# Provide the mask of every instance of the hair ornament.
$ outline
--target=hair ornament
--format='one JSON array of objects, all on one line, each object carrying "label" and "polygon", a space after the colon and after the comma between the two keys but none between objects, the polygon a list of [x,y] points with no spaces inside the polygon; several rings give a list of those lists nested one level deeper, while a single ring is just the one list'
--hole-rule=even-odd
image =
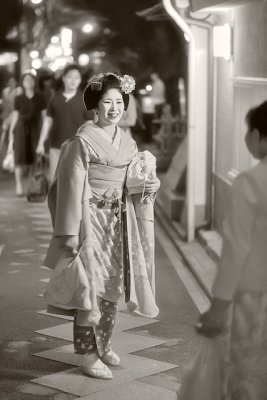
[{"label": "hair ornament", "polygon": [[133,77],[129,75],[124,75],[121,77],[119,77],[120,81],[120,85],[122,92],[126,94],[130,94],[135,88],[136,83]]},{"label": "hair ornament", "polygon": [[103,80],[105,76],[112,75],[116,77],[119,80],[120,84],[120,88],[123,93],[128,94],[132,92],[135,88],[135,81],[133,77],[129,75],[125,75],[121,76],[117,74],[110,72],[106,73],[102,73],[95,75],[89,79],[87,83],[87,87],[90,87],[92,91],[101,91],[103,83]]},{"label": "hair ornament", "polygon": [[95,75],[88,80],[87,83],[87,87],[91,87],[91,90],[96,91],[100,91],[102,88],[102,84],[104,76],[104,73],[99,73],[101,74]]}]

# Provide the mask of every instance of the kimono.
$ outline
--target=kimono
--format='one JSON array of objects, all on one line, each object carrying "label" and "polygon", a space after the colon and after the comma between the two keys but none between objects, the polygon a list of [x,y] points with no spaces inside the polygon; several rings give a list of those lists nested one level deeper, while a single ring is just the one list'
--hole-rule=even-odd
[{"label": "kimono", "polygon": [[[101,135],[102,129],[90,121],[83,125],[78,131],[76,136],[63,144],[55,179],[57,183],[56,199],[50,196],[50,210],[54,227],[54,235],[50,244],[45,263],[49,268],[54,268],[61,254],[57,238],[61,236],[70,235],[79,236],[81,244],[83,240],[83,227],[82,202],[86,195],[89,202],[89,210],[91,226],[91,236],[89,242],[93,249],[94,269],[96,288],[96,295],[108,302],[116,302],[122,294],[124,283],[128,283],[126,298],[130,311],[149,317],[154,317],[159,313],[155,300],[154,232],[153,202],[141,203],[143,186],[139,188],[139,193],[128,195],[126,184],[129,169],[139,162],[139,156],[135,141],[126,133],[122,133],[118,150]],[[86,193],[84,188],[88,178],[88,183]]]},{"label": "kimono", "polygon": [[243,172],[235,179],[232,189],[230,207],[228,214],[223,226],[223,237],[224,241],[222,255],[213,288],[213,296],[232,302],[228,312],[225,332],[217,340],[220,351],[224,399],[229,400],[239,399],[254,400],[265,400],[267,396],[267,381],[266,377],[267,363],[267,269],[266,261],[267,257],[267,158],[266,156],[255,167]]}]

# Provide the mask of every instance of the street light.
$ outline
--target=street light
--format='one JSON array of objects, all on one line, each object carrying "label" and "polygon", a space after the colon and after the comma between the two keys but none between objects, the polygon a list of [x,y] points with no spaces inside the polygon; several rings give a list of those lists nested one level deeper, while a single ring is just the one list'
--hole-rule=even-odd
[{"label": "street light", "polygon": [[52,44],[56,44],[59,43],[60,40],[59,37],[55,35],[56,36],[52,36],[50,40]]},{"label": "street light", "polygon": [[78,62],[80,66],[85,66],[89,64],[90,58],[88,54],[83,53],[81,54],[80,54],[78,58]]},{"label": "street light", "polygon": [[88,34],[92,32],[94,28],[94,27],[91,23],[87,23],[83,25],[82,30],[84,33]]},{"label": "street light", "polygon": [[35,50],[32,50],[30,53],[30,57],[33,59],[35,59],[39,57],[39,51]]},{"label": "street light", "polygon": [[42,60],[39,58],[35,58],[37,59],[33,59],[32,62],[32,67],[35,69],[40,69],[42,66]]},{"label": "street light", "polygon": [[229,60],[231,58],[232,50],[232,40],[231,36],[232,34],[232,30],[231,25],[228,23],[222,26],[214,26],[213,29],[213,53],[214,57],[222,57],[226,60]]}]

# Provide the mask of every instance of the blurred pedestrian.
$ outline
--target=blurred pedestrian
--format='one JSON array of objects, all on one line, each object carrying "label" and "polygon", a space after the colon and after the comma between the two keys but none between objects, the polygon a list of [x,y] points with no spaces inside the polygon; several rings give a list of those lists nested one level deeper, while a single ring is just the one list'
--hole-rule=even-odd
[{"label": "blurred pedestrian", "polygon": [[12,114],[9,132],[10,141],[9,142],[9,150],[14,147],[15,172],[16,194],[18,196],[24,196],[23,179],[24,167],[28,167],[33,165],[35,158],[35,152],[39,137],[42,117],[44,116],[46,106],[42,96],[36,92],[36,75],[31,71],[26,71],[22,76],[21,81],[22,93],[16,96],[14,102],[14,110]]},{"label": "blurred pedestrian", "polygon": [[267,272],[266,264],[267,256],[267,114],[267,102],[264,103],[250,110],[246,115],[247,131],[245,140],[248,149],[252,156],[260,161],[256,166],[242,173],[235,179],[232,190],[230,207],[223,228],[223,249],[218,271],[213,288],[214,299],[209,310],[200,317],[200,332],[209,337],[213,337],[221,334],[218,339],[223,345],[221,364],[223,380],[224,399],[231,400],[265,400],[267,396],[267,381],[266,377],[267,367]]},{"label": "blurred pedestrian", "polygon": [[124,132],[129,134],[132,135],[132,128],[136,125],[137,119],[137,107],[135,97],[131,94],[129,94],[129,104],[127,110],[125,110],[121,119],[118,124],[118,125]]},{"label": "blurred pedestrian", "polygon": [[62,75],[63,89],[58,90],[51,98],[47,108],[47,112],[42,127],[39,141],[36,152],[43,155],[45,152],[45,143],[48,138],[49,142],[49,180],[52,182],[58,161],[61,147],[64,141],[71,138],[82,124],[89,119],[90,115],[86,111],[84,107],[82,93],[79,88],[81,81],[81,72],[79,67],[75,64],[70,64],[65,67]]},{"label": "blurred pedestrian", "polygon": [[145,95],[141,97],[141,105],[142,117],[142,121],[144,125],[144,129],[142,133],[143,142],[148,143],[152,141],[152,133],[153,129],[152,125],[154,116],[154,105],[153,105],[151,97],[147,95]]},{"label": "blurred pedestrian", "polygon": [[151,83],[152,89],[150,93],[150,94],[154,108],[154,118],[156,119],[160,119],[162,112],[163,107],[166,102],[165,87],[165,85],[163,81],[160,77],[158,73],[154,72],[150,75],[151,77]]},{"label": "blurred pedestrian", "polygon": [[1,112],[2,126],[2,133],[8,131],[10,126],[11,118],[12,111],[14,110],[14,103],[16,95],[19,94],[17,86],[17,82],[15,78],[14,77],[10,77],[8,81],[7,86],[3,89],[2,96]]},{"label": "blurred pedestrian", "polygon": [[1,129],[0,148],[2,157],[4,157],[8,143],[8,132],[10,127],[12,112],[14,109],[14,105],[15,97],[19,94],[19,90],[17,87],[17,82],[14,77],[10,77],[8,81],[7,85],[3,90],[2,95],[1,114],[1,118],[2,124]]},{"label": "blurred pedestrian", "polygon": [[[141,162],[135,142],[129,134],[117,126],[129,103],[129,93],[136,87],[133,78],[129,76],[122,76],[112,73],[103,73],[90,78],[84,93],[84,102],[87,110],[94,110],[98,122],[87,121],[78,131],[75,137],[64,144],[60,158],[54,183],[51,187],[49,197],[51,214],[54,218],[54,236],[45,263],[52,268],[57,259],[53,257],[53,242],[60,249],[59,257],[75,257],[80,251],[82,259],[85,251],[92,250],[93,261],[84,265],[91,281],[95,282],[90,288],[90,293],[96,291],[97,301],[99,311],[94,310],[86,311],[76,310],[74,318],[74,348],[76,353],[83,355],[82,367],[84,374],[101,379],[112,379],[112,373],[108,367],[119,365],[121,358],[112,350],[110,341],[116,318],[117,302],[123,291],[123,266],[128,258],[135,276],[131,276],[131,291],[127,300],[135,312],[154,318],[158,312],[154,297],[154,252],[152,232],[153,222],[153,214],[143,215],[146,205],[139,202],[144,191],[151,196],[159,187],[159,181],[155,174],[146,180],[142,174],[141,181],[134,180],[136,203],[134,207],[130,195],[126,204],[122,203],[127,184],[133,177],[129,172],[134,170],[133,165]],[[80,236],[85,230],[86,220],[82,211],[84,201],[88,202],[88,215],[92,229],[87,242]],[[125,221],[121,211],[126,205],[128,239],[126,238]],[[140,222],[136,220],[135,209],[139,210]],[[56,199],[55,204],[51,207],[55,187]],[[148,210],[153,210],[153,202],[147,205]],[[129,256],[123,256],[129,247]],[[143,229],[139,236],[139,229]],[[95,317],[99,314],[98,321]],[[143,168],[137,168],[138,172]]]},{"label": "blurred pedestrian", "polygon": [[47,106],[48,106],[49,102],[51,98],[55,93],[55,80],[53,76],[54,75],[46,74],[39,78],[39,88],[40,92],[42,95]]}]

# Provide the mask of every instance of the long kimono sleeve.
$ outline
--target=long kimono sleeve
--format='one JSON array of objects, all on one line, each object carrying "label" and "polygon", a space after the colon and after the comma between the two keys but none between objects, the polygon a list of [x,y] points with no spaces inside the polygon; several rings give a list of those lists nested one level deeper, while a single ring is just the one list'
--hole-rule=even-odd
[{"label": "long kimono sleeve", "polygon": [[84,185],[89,159],[89,155],[83,142],[80,138],[75,138],[70,144],[66,151],[58,169],[57,180],[57,199],[55,225],[54,233],[56,238],[58,236],[71,235],[76,236],[80,234],[80,228],[82,216],[82,204]]},{"label": "long kimono sleeve", "polygon": [[255,205],[256,201],[253,188],[253,184],[247,175],[241,174],[236,179],[233,185],[230,209],[227,217],[224,223],[223,230],[223,249],[218,271],[213,288],[213,295],[218,298],[225,300],[232,300],[235,294],[241,279],[246,260],[250,251],[252,230],[255,219],[256,207]]}]

